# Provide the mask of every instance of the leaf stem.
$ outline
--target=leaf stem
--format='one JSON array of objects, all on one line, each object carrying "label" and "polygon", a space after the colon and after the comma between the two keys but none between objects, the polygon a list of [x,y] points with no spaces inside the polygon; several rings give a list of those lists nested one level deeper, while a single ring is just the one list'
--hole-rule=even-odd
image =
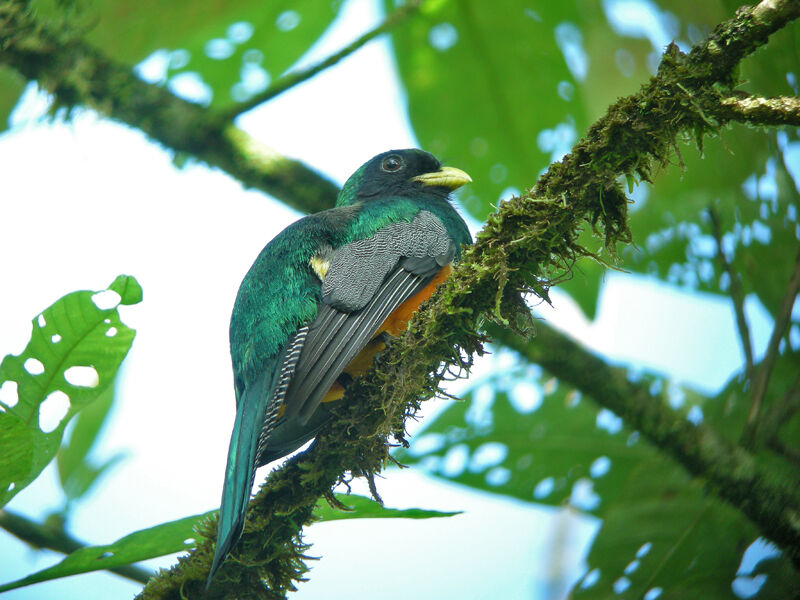
[{"label": "leaf stem", "polygon": [[751,406],[743,433],[741,443],[746,447],[753,447],[756,441],[756,431],[761,412],[761,408],[768,386],[771,372],[779,352],[780,343],[790,322],[792,309],[800,289],[800,247],[795,260],[794,267],[776,318],[765,356],[760,366],[752,389]]}]

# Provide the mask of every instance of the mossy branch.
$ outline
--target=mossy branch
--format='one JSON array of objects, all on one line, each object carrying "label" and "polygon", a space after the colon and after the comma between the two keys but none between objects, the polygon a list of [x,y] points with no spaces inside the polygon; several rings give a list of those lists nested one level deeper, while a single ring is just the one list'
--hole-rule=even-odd
[{"label": "mossy branch", "polygon": [[771,98],[767,98],[745,94],[738,94],[734,96],[720,98],[718,107],[712,111],[717,118],[762,126],[770,125],[775,126],[785,125],[800,126],[800,98],[782,96]]},{"label": "mossy branch", "polygon": [[[658,72],[636,95],[617,101],[565,158],[551,167],[528,193],[502,204],[449,279],[412,321],[407,332],[383,354],[369,373],[351,386],[334,422],[322,432],[311,449],[273,472],[249,507],[247,531],[206,596],[201,590],[211,559],[215,524],[209,521],[199,533],[197,548],[170,570],[159,573],[142,592],[141,598],[283,598],[305,572],[301,527],[310,522],[314,503],[345,477],[376,474],[387,460],[389,436],[403,440],[403,420],[436,391],[449,368],[468,368],[472,355],[483,350],[478,326],[485,317],[507,326],[525,315],[519,293],[533,291],[543,296],[576,259],[589,253],[577,244],[578,231],[588,225],[605,237],[607,249],[613,254],[617,244],[631,241],[626,221],[627,199],[615,181],[623,174],[649,180],[653,171],[666,163],[678,135],[688,132],[701,144],[704,136],[737,117],[718,112],[724,98],[736,97],[734,71],[740,60],[766,42],[769,35],[800,15],[800,3],[795,0],[766,0],[755,7],[741,9],[686,56],[673,44],[667,49]],[[128,68],[113,62],[80,40],[37,23],[21,0],[0,0],[0,63],[8,64],[52,93],[60,106],[86,105],[138,128],[170,148],[190,154],[303,210],[314,211],[330,205],[336,188],[305,167],[272,154],[242,132],[214,119],[207,111],[137,79]],[[737,506],[798,562],[800,544],[772,534],[773,526],[763,520],[768,511],[752,508],[769,500],[760,493],[747,498],[728,491],[724,497]],[[671,445],[668,434],[661,445],[692,473],[727,472],[737,466],[727,460],[697,462]],[[653,440],[662,435],[649,419],[642,419],[638,428]]]}]

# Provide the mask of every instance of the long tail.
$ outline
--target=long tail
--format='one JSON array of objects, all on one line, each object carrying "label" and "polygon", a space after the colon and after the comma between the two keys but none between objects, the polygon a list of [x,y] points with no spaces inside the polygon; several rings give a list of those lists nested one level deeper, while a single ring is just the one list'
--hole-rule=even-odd
[{"label": "long tail", "polygon": [[268,396],[263,382],[257,382],[262,384],[245,390],[239,401],[229,449],[219,517],[215,552],[206,584],[207,589],[215,574],[242,533],[255,472],[255,464],[260,435],[264,421]]}]

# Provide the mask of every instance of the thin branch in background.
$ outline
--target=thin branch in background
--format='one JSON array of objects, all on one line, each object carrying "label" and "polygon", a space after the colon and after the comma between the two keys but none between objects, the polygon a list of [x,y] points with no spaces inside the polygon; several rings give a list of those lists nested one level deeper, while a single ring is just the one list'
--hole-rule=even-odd
[{"label": "thin branch in background", "polygon": [[763,401],[768,386],[770,375],[779,351],[780,342],[783,337],[790,322],[792,309],[800,287],[800,249],[799,247],[792,273],[785,294],[778,312],[765,356],[758,371],[752,390],[752,398],[751,405],[741,442],[747,447],[752,447],[756,439],[756,431]]},{"label": "thin branch in background", "polygon": [[728,260],[723,248],[720,218],[713,206],[707,209],[712,227],[712,233],[715,239],[717,247],[717,254],[719,261],[729,277],[730,282],[729,291],[734,307],[739,335],[745,356],[746,364],[745,374],[748,381],[752,384],[754,369],[754,362],[750,332],[744,310],[744,296],[739,277]]},{"label": "thin branch in background", "polygon": [[800,450],[788,446],[778,439],[773,439],[767,442],[768,447],[777,453],[784,456],[788,460],[794,464],[800,464]]},{"label": "thin branch in background", "polygon": [[308,68],[287,74],[279,79],[265,91],[236,106],[222,114],[222,121],[231,121],[236,117],[273,98],[293,87],[309,79],[324,70],[336,64],[365,45],[372,40],[386,32],[417,12],[422,0],[409,0],[391,14],[379,25],[336,53]]},{"label": "thin branch in background", "polygon": [[[69,554],[87,546],[69,535],[62,529],[58,529],[38,523],[16,513],[5,510],[0,510],[0,527],[30,546],[36,549],[47,549],[65,554]],[[144,584],[153,576],[151,571],[132,565],[109,568],[109,571],[126,578]]]},{"label": "thin branch in background", "polygon": [[763,442],[769,445],[776,441],[778,432],[782,426],[790,420],[794,413],[800,409],[800,375],[798,375],[792,385],[781,398],[770,405],[757,425],[755,438],[757,443]]},{"label": "thin branch in background", "polygon": [[800,98],[783,96],[768,98],[745,94],[720,99],[718,107],[715,111],[715,116],[729,120],[763,126],[768,125],[776,126],[783,125],[789,125],[800,126]]}]

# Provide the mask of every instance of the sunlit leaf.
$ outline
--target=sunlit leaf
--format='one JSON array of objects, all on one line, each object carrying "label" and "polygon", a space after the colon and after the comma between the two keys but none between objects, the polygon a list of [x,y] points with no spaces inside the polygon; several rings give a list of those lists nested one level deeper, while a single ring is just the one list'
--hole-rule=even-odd
[{"label": "sunlit leaf", "polygon": [[134,332],[120,321],[117,306],[121,304],[135,304],[141,300],[141,288],[132,276],[120,276],[103,292],[84,291],[71,293],[59,300],[33,319],[31,340],[21,355],[7,355],[0,365],[0,507],[35,479],[57,452],[67,423],[78,411],[96,401],[113,382],[117,371],[133,340]]}]

